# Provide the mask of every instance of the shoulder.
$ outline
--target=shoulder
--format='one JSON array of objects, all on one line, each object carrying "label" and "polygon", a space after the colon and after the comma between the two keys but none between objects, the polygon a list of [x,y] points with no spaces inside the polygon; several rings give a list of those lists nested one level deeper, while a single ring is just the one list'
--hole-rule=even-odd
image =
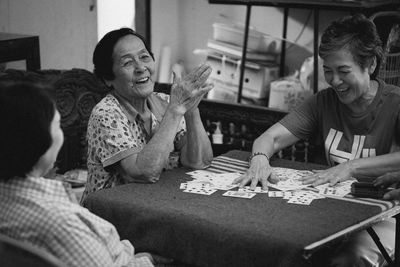
[{"label": "shoulder", "polygon": [[386,96],[394,97],[400,99],[400,87],[396,86],[397,85],[388,84],[381,80],[378,80],[379,84],[380,89],[381,88],[383,96],[384,95],[388,95]]},{"label": "shoulder", "polygon": [[109,94],[108,94],[94,107],[91,113],[91,115],[89,120],[92,121],[98,119],[96,120],[103,118],[117,118],[121,119],[124,117],[121,106],[120,105],[118,101],[113,95]]},{"label": "shoulder", "polygon": [[41,213],[43,216],[42,221],[46,220],[47,224],[51,224],[51,227],[55,233],[57,232],[64,231],[69,232],[75,229],[75,230],[85,228],[87,227],[89,222],[92,223],[95,221],[96,216],[87,211],[88,210],[73,202],[59,201],[52,201],[47,206],[43,207],[45,211]]}]

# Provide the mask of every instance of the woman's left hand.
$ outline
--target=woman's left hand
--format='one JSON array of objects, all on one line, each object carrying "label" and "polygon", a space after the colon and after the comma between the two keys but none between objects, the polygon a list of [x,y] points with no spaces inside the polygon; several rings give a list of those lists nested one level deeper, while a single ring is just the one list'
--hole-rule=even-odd
[{"label": "woman's left hand", "polygon": [[176,105],[179,110],[182,110],[183,114],[187,111],[196,108],[199,103],[204,95],[213,88],[213,84],[206,82],[212,71],[211,67],[205,64],[203,64],[187,75],[181,79],[174,76],[174,80],[171,91],[171,98],[170,102],[172,105]]},{"label": "woman's left hand", "polygon": [[325,170],[313,170],[314,174],[313,175],[301,178],[301,181],[305,184],[311,184],[314,186],[320,185],[322,184],[329,183],[330,185],[334,185],[342,181],[348,180],[352,177],[351,164],[350,162],[345,162],[338,165]]}]

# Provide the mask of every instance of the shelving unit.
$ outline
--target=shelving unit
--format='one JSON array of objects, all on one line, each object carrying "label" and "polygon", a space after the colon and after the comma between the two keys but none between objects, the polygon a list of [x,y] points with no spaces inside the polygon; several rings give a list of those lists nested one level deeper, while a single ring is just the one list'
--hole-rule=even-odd
[{"label": "shelving unit", "polygon": [[[246,13],[242,62],[246,62],[247,41],[249,30],[249,26],[252,6],[268,6],[280,8],[283,8],[283,28],[282,35],[283,39],[282,44],[280,64],[280,76],[284,76],[284,71],[286,52],[286,43],[284,40],[287,36],[287,31],[289,8],[303,8],[313,10],[314,29],[313,33],[314,39],[314,51],[318,51],[319,33],[319,12],[321,9],[332,10],[340,10],[354,12],[352,13],[359,12],[369,15],[378,11],[387,10],[393,10],[400,7],[400,0],[338,0],[334,1],[330,0],[277,0],[272,1],[266,0],[209,0],[209,4],[246,5]],[[313,82],[314,92],[317,92],[318,88],[318,53],[314,53],[314,78]],[[241,64],[237,103],[241,103],[245,64]]]}]

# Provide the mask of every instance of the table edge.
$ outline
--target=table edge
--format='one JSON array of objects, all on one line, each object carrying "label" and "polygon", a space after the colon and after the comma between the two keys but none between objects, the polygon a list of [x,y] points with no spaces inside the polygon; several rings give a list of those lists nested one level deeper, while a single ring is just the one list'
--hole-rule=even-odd
[{"label": "table edge", "polygon": [[400,213],[400,206],[397,205],[381,213],[369,218],[362,221],[358,223],[340,231],[320,240],[310,244],[303,248],[303,257],[306,259],[310,258],[313,253],[320,248],[329,243],[334,241],[343,236],[350,233],[368,228],[369,226],[394,216]]}]

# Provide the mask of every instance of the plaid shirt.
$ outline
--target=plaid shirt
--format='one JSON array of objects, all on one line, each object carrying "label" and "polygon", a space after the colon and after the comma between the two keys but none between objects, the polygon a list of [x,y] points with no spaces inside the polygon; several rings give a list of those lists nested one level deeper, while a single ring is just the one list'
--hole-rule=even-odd
[{"label": "plaid shirt", "polygon": [[29,178],[14,178],[6,182],[0,180],[0,232],[15,239],[27,242],[47,251],[65,263],[69,266],[108,266],[154,266],[147,257],[134,257],[134,248],[128,240],[121,240],[114,226],[108,222],[91,213],[86,209],[78,205],[74,196],[70,192],[69,187],[64,187],[63,182],[42,178]]}]

